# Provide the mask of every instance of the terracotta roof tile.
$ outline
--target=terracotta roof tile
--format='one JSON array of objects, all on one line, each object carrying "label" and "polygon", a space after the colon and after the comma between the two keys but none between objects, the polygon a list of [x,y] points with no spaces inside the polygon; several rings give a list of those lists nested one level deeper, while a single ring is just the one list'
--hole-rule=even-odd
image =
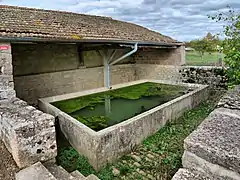
[{"label": "terracotta roof tile", "polygon": [[109,17],[105,17],[89,15],[80,14],[68,12],[37,9],[19,7],[11,6],[0,5],[0,37],[31,37],[53,39],[97,39],[125,40],[134,41],[161,42],[172,43],[177,42],[169,37],[163,35],[159,33],[135,24],[121,21],[115,20]]}]

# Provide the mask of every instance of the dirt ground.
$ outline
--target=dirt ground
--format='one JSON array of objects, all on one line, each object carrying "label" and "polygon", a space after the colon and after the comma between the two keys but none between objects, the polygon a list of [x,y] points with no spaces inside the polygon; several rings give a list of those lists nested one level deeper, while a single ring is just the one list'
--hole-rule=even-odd
[{"label": "dirt ground", "polygon": [[0,180],[14,180],[15,178],[15,172],[17,172],[19,170],[11,155],[7,150],[3,142],[0,139]]}]

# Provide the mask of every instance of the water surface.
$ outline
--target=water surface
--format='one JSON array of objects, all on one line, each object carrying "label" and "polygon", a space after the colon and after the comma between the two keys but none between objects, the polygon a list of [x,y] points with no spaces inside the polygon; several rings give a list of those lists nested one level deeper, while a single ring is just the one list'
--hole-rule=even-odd
[{"label": "water surface", "polygon": [[188,92],[188,88],[182,86],[172,85],[153,83],[148,82],[144,83],[104,92],[75,98],[52,103],[55,106],[84,124],[96,131],[100,130],[126,120],[151,109],[162,104],[178,97]]}]

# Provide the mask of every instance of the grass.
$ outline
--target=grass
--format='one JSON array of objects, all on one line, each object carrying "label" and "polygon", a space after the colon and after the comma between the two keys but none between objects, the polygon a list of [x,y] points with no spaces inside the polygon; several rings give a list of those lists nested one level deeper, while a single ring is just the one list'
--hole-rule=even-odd
[{"label": "grass", "polygon": [[[184,150],[183,145],[184,139],[208,116],[210,112],[214,110],[216,104],[219,100],[223,93],[218,91],[212,93],[211,98],[207,101],[202,103],[197,107],[191,110],[186,112],[183,116],[169,123],[155,134],[143,141],[142,145],[137,148],[134,153],[138,154],[142,154],[143,158],[147,154],[152,153],[157,154],[160,158],[154,160],[150,162],[141,161],[141,167],[137,167],[143,171],[150,172],[155,177],[159,177],[165,179],[171,179],[172,177],[181,166],[181,158]],[[101,180],[108,180],[117,179],[120,177],[114,177],[112,170],[114,166],[116,168],[120,171],[120,176],[124,176],[131,180],[132,175],[128,177],[128,175],[135,174],[135,179],[143,179],[139,173],[136,173],[137,168],[130,165],[134,163],[132,157],[128,155],[124,156],[115,163],[110,165],[108,165],[99,172],[96,172],[84,157],[79,155],[73,148],[66,145],[62,146],[60,142],[60,147],[58,148],[59,152],[57,159],[57,162],[62,166],[69,171],[78,170],[86,176],[90,174],[94,174],[98,176]]]},{"label": "grass", "polygon": [[211,66],[220,65],[218,61],[218,59],[219,59],[221,55],[220,55],[216,52],[209,54],[210,53],[206,53],[203,55],[203,59],[201,59],[201,57],[198,52],[193,51],[189,52],[190,51],[186,52],[186,63],[187,65],[198,66]]}]

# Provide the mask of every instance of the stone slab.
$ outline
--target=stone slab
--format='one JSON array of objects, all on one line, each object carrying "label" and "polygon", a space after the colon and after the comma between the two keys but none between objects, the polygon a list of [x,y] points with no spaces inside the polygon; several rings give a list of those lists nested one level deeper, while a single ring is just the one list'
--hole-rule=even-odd
[{"label": "stone slab", "polygon": [[79,180],[84,180],[85,178],[85,176],[81,174],[78,170],[74,170],[76,171],[71,172],[71,174],[74,178],[75,177]]},{"label": "stone slab", "polygon": [[43,165],[39,162],[31,166],[22,170],[17,173],[16,174],[16,180],[57,180]]},{"label": "stone slab", "polygon": [[203,173],[203,174],[207,174],[212,176],[217,177],[220,179],[229,180],[240,180],[240,176],[238,173],[225,168],[217,164],[214,164],[207,161],[190,152],[186,151],[185,151],[182,158],[182,163],[184,168]]},{"label": "stone slab", "polygon": [[86,180],[100,180],[98,177],[92,174],[88,176],[87,175]]},{"label": "stone slab", "polygon": [[56,179],[61,180],[76,180],[78,179],[74,177],[63,168],[63,167],[55,165],[53,165],[46,168],[52,173],[52,174]]},{"label": "stone slab", "polygon": [[15,161],[20,168],[23,168],[31,165],[39,161],[44,162],[56,157],[57,151],[54,122],[56,120],[53,116],[44,113],[31,106],[27,105],[27,103],[17,98],[15,98],[10,101],[2,101],[0,104],[0,137],[5,144],[8,150],[12,155]]},{"label": "stone slab", "polygon": [[227,179],[213,177],[202,173],[186,169],[179,169],[177,173],[176,173],[172,179],[173,180],[225,180]]},{"label": "stone slab", "polygon": [[192,153],[201,158],[213,164],[216,164],[234,172],[240,173],[240,111],[236,110],[229,109],[223,108],[218,108],[211,113],[196,130],[185,139],[184,145],[185,151]]}]

